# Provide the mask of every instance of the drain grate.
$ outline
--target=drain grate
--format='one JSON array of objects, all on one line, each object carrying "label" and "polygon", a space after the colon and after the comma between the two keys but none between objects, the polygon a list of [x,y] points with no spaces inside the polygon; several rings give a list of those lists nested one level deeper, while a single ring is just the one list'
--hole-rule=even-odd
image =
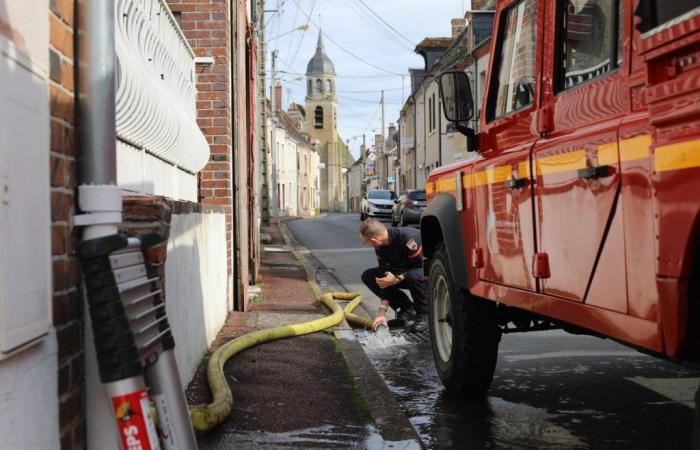
[{"label": "drain grate", "polygon": [[417,332],[412,332],[406,331],[402,333],[405,338],[410,342],[419,343],[430,343],[430,338],[429,331],[425,331],[416,333]]}]

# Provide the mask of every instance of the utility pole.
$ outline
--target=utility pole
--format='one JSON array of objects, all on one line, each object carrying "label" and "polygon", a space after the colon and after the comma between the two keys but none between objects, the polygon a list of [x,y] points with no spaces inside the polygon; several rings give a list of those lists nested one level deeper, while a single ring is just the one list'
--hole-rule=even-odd
[{"label": "utility pole", "polygon": [[[268,150],[272,148],[272,143],[268,139],[267,116],[266,73],[265,75],[266,63],[265,58],[262,58],[262,62],[260,70],[260,94],[261,100],[260,105],[262,113],[261,118],[262,122],[261,127],[262,134],[261,165],[262,184],[261,195],[261,220],[264,225],[270,225],[271,209],[271,174],[269,169],[270,157]],[[265,23],[265,0],[261,0],[261,16],[259,19],[260,50],[262,55],[266,55],[266,47],[264,23]]]},{"label": "utility pole", "polygon": [[382,172],[380,176],[386,184],[385,188],[388,188],[388,169],[385,177],[385,168],[388,164],[388,158],[384,155],[385,147],[385,109],[384,94],[384,90],[381,90],[381,148],[378,153],[377,157],[378,156],[377,160],[381,159]]},{"label": "utility pole", "polygon": [[270,92],[272,108],[273,112],[278,110],[278,108],[281,108],[281,105],[275,105],[275,98],[274,91],[277,73],[276,68],[276,62],[278,54],[278,50],[273,50],[271,57],[271,83]]},{"label": "utility pole", "polygon": [[[382,142],[382,146],[383,148],[384,147],[385,125],[385,109],[384,94],[384,90],[382,90],[381,93],[381,128]],[[382,153],[384,149],[382,148]]]}]

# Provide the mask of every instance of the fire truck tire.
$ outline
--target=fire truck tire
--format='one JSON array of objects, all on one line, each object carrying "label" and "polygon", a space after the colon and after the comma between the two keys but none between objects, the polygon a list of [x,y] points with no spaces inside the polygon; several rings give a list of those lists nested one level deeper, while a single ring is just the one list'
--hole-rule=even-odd
[{"label": "fire truck tire", "polygon": [[500,338],[500,331],[497,323],[495,303],[459,291],[452,278],[447,253],[443,243],[436,250],[430,263],[429,292],[429,312],[430,336],[435,366],[442,382],[448,391],[464,397],[475,397],[483,395],[491,383],[495,369]]}]

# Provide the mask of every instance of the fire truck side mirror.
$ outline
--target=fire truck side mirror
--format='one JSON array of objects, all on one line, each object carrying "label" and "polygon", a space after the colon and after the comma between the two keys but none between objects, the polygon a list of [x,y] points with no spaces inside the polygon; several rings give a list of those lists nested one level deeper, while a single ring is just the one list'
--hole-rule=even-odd
[{"label": "fire truck side mirror", "polygon": [[463,71],[455,70],[442,73],[439,77],[439,82],[440,94],[445,115],[448,120],[456,123],[468,121],[473,118],[473,98],[468,77]]},{"label": "fire truck side mirror", "polygon": [[444,114],[448,121],[453,122],[456,129],[467,137],[467,151],[473,151],[478,150],[476,134],[474,130],[468,126],[468,122],[473,118],[474,112],[474,104],[470,81],[465,72],[459,70],[445,71],[438,77],[439,83],[440,95],[442,102]]}]

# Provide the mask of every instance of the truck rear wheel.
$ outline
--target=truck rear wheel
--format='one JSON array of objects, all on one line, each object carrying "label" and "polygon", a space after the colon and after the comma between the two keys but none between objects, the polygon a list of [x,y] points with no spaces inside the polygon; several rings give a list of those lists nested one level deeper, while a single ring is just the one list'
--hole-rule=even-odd
[{"label": "truck rear wheel", "polygon": [[453,281],[446,251],[443,244],[435,252],[430,265],[429,294],[430,337],[435,365],[440,378],[447,390],[462,396],[471,397],[483,395],[490,385],[494,373],[497,357],[500,334],[496,318],[496,304],[492,302],[460,292]]}]

